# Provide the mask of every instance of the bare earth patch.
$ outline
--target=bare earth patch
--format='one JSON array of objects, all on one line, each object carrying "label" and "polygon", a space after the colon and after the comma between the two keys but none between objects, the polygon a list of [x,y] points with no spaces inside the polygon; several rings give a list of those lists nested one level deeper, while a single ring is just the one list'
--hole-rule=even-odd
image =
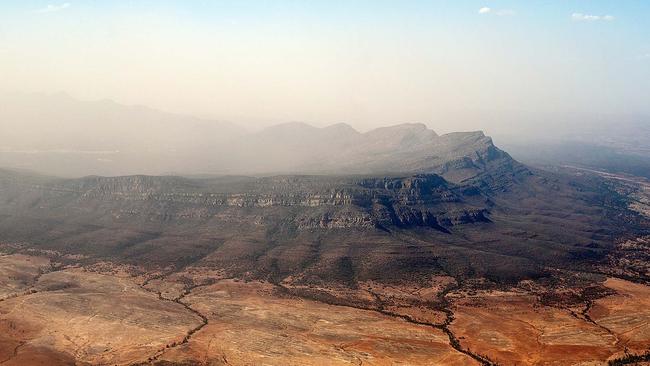
[{"label": "bare earth patch", "polygon": [[455,320],[450,327],[460,340],[462,346],[480,354],[486,355],[492,360],[503,365],[576,365],[591,362],[602,364],[613,354],[623,349],[617,342],[617,338],[601,327],[571,314],[568,310],[551,307],[544,307],[537,305],[535,298],[529,295],[512,293],[482,293],[473,298],[459,299],[454,310]]},{"label": "bare earth patch", "polygon": [[180,362],[194,360],[210,364],[255,365],[346,365],[353,364],[376,365],[477,365],[476,361],[452,348],[446,335],[440,330],[432,327],[414,324],[375,312],[293,298],[281,298],[274,295],[274,287],[260,282],[246,283],[225,280],[209,286],[198,288],[183,299],[192,307],[208,317],[210,323],[193,336],[188,343],[162,354],[161,360]]},{"label": "bare earth patch", "polygon": [[622,344],[631,351],[635,353],[641,353],[650,349],[650,287],[615,278],[610,278],[605,282],[606,286],[616,291],[617,295],[597,300],[590,310],[590,317],[599,324],[609,329],[616,334]]},{"label": "bare earth patch", "polygon": [[[100,364],[126,364],[143,361],[170,343],[181,340],[189,330],[201,323],[201,319],[181,305],[170,301],[161,300],[154,294],[144,290],[127,278],[108,276],[77,270],[66,270],[42,275],[34,288],[38,292],[9,299],[0,303],[0,334],[5,334],[5,342],[0,343],[0,354],[6,355],[6,365],[20,365],[39,364],[34,357],[74,359],[81,363]],[[57,357],[42,356],[49,354]]]},{"label": "bare earth patch", "polygon": [[502,292],[478,293],[473,297],[456,298],[454,311],[455,319],[450,328],[460,339],[462,346],[480,354],[486,355],[492,360],[503,365],[604,365],[611,360],[623,358],[627,354],[643,354],[650,349],[650,287],[615,278],[608,278],[603,285],[616,293],[596,300],[581,314],[569,308],[542,306],[535,297],[527,294]]},{"label": "bare earth patch", "polygon": [[30,256],[18,254],[12,255],[0,255],[0,299],[4,299],[8,297],[17,295],[31,286],[39,275],[50,267],[50,262],[48,258]]}]

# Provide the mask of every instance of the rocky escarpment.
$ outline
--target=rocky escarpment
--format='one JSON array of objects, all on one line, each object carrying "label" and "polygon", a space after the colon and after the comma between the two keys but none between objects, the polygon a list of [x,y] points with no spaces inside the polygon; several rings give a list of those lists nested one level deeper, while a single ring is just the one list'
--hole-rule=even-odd
[{"label": "rocky escarpment", "polygon": [[[625,212],[612,197],[607,187],[584,177],[566,177],[537,172],[533,175],[500,176],[490,170],[495,182],[508,182],[500,191],[489,179],[467,180],[459,184],[433,173],[369,176],[311,176],[289,175],[258,178],[244,177],[196,178],[140,176],[60,179],[0,171],[0,242],[27,243],[31,246],[100,260],[107,259],[160,267],[183,266],[194,263],[221,269],[232,275],[276,279],[303,274],[314,283],[342,278],[383,279],[425,278],[433,273],[513,279],[542,274],[546,265],[575,266],[576,260],[597,261],[608,253],[613,236],[632,228],[620,219]],[[505,161],[497,155],[489,164]]]},{"label": "rocky escarpment", "polygon": [[264,178],[233,178],[198,180],[175,177],[132,176],[124,177],[90,177],[72,180],[57,180],[35,184],[22,183],[18,180],[4,180],[0,185],[3,193],[22,190],[23,194],[11,200],[10,205],[17,206],[38,204],[43,208],[62,209],[67,208],[72,211],[104,210],[118,220],[140,217],[146,217],[151,220],[176,220],[205,219],[213,217],[228,208],[250,209],[297,208],[293,224],[299,229],[332,228],[379,228],[425,226],[445,231],[452,226],[476,222],[488,222],[489,212],[479,191],[470,187],[455,186],[436,174],[423,174],[406,177],[336,177],[284,176]]}]

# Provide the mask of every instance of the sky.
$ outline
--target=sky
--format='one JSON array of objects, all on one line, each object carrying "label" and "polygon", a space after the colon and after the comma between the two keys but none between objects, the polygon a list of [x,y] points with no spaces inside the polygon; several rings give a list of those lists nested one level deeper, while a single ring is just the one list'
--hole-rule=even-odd
[{"label": "sky", "polygon": [[402,122],[423,122],[441,132],[481,127],[481,115],[512,113],[519,115],[565,114],[570,115],[650,115],[650,2],[633,0],[601,1],[496,1],[321,0],[301,1],[224,0],[134,1],[74,0],[54,1],[0,0],[0,92],[64,92],[83,100],[111,99],[120,103],[144,105],[161,110],[235,122],[252,128],[286,121],[301,121],[321,126],[344,121],[361,130]]}]

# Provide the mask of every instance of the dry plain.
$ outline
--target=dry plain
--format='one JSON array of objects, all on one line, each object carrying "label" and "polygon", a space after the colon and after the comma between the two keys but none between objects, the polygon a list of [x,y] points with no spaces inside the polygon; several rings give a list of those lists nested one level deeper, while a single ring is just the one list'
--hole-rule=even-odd
[{"label": "dry plain", "polygon": [[[650,348],[650,287],[610,277],[602,284],[610,291],[606,295],[583,305],[544,305],[536,293],[522,290],[522,286],[508,290],[452,291],[444,294],[453,315],[448,328],[459,343],[459,349],[455,349],[436,309],[428,312],[403,306],[383,308],[340,306],[298,297],[267,282],[224,279],[222,273],[192,268],[182,273],[169,274],[163,282],[161,274],[149,274],[105,263],[101,266],[57,266],[44,257],[21,255],[6,255],[1,257],[3,299],[0,303],[0,362],[4,365],[128,365],[133,364],[190,365],[477,365],[488,363],[503,365],[606,365],[608,360],[624,357],[626,352],[641,354]],[[356,298],[366,299],[370,292],[379,299],[408,299],[415,295],[434,298],[451,282],[448,278],[439,278],[439,287],[417,289],[368,283],[357,290]]]}]

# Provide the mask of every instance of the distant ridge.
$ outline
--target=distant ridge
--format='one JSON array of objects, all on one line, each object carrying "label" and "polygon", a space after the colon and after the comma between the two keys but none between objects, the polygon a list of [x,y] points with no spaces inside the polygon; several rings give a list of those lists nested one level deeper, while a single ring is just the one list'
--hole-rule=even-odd
[{"label": "distant ridge", "polygon": [[258,132],[250,133],[232,124],[170,114],[143,107],[126,106],[110,101],[83,102],[61,94],[39,95],[16,95],[0,98],[0,129],[6,138],[0,148],[0,166],[25,169],[56,175],[71,176],[101,175],[106,176],[141,174],[158,175],[168,172],[184,175],[207,174],[227,175],[332,174],[437,173],[456,183],[494,172],[499,176],[514,174],[524,169],[506,153],[495,147],[491,139],[479,131],[439,135],[422,123],[407,123],[379,128],[363,133],[344,123],[318,128],[302,122],[290,122],[269,127]]}]

